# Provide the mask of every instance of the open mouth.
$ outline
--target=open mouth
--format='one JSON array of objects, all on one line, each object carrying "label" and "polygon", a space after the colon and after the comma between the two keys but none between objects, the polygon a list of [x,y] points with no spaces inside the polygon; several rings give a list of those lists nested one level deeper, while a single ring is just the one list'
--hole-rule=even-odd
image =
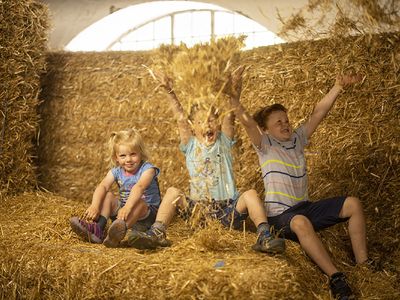
[{"label": "open mouth", "polygon": [[213,141],[215,135],[213,131],[212,130],[208,130],[204,135],[204,137],[206,141],[206,142]]}]

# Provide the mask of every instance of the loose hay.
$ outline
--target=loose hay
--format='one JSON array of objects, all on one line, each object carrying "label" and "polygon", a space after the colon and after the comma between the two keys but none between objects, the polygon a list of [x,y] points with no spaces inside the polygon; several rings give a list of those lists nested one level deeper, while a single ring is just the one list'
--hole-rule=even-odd
[{"label": "loose hay", "polygon": [[[179,220],[174,222],[168,232],[173,243],[172,247],[155,251],[142,251],[130,248],[109,249],[103,246],[83,242],[70,231],[68,224],[69,217],[78,214],[86,206],[49,193],[23,193],[16,197],[7,197],[0,208],[0,227],[1,231],[0,252],[2,259],[0,282],[1,299],[23,298],[30,299],[108,299],[112,298],[125,299],[282,299],[329,299],[327,279],[306,257],[296,243],[288,242],[287,256],[269,256],[254,252],[249,248],[256,238],[255,233],[224,230],[216,223],[207,228],[193,232],[185,223]],[[337,252],[335,260],[350,277],[356,293],[365,299],[393,299],[400,294],[394,287],[395,280],[391,272],[379,272],[375,273],[343,264],[348,260],[347,253]],[[340,241],[340,237],[328,236],[333,245]],[[217,235],[221,237],[213,239]]]}]

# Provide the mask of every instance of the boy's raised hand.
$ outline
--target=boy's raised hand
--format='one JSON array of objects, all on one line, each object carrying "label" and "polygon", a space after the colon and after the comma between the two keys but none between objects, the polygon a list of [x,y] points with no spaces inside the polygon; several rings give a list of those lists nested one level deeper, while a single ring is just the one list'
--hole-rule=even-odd
[{"label": "boy's raised hand", "polygon": [[348,87],[346,86],[357,83],[362,81],[362,75],[360,74],[348,74],[340,75],[340,73],[336,78],[336,82],[334,83],[342,88]]},{"label": "boy's raised hand", "polygon": [[231,73],[229,74],[225,84],[224,91],[226,94],[235,99],[239,99],[240,97],[241,92],[242,88],[242,75],[245,68],[245,67],[241,65],[237,68]]}]

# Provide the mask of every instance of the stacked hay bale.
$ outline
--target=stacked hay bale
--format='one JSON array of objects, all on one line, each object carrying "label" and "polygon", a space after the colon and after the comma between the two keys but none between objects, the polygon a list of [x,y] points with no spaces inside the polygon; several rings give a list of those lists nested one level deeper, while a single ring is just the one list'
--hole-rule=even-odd
[{"label": "stacked hay bale", "polygon": [[44,55],[46,49],[47,17],[47,9],[44,5],[32,0],[17,1],[7,0],[0,2],[0,17],[1,21],[0,34],[0,96],[1,100],[0,111],[0,196],[9,193],[15,194],[34,188],[37,182],[35,171],[34,158],[35,154],[33,140],[39,126],[39,120],[37,112],[38,100],[38,94],[40,86],[40,75],[43,71],[45,62]]}]

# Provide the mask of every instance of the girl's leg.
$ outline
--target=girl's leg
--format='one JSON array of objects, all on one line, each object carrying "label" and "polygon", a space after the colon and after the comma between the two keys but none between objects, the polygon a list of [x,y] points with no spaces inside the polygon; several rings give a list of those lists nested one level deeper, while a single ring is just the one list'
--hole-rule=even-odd
[{"label": "girl's leg", "polygon": [[291,231],[297,235],[300,244],[307,254],[321,269],[325,273],[329,276],[339,271],[337,269],[333,264],[329,255],[315,231],[309,219],[302,215],[295,215],[290,222],[290,227]]},{"label": "girl's leg", "polygon": [[138,220],[146,216],[147,213],[148,215],[149,208],[146,202],[141,199],[140,199],[132,209],[132,210],[127,219],[126,224],[127,228],[129,228],[133,226],[137,221]]},{"label": "girl's leg", "polygon": [[117,210],[118,204],[118,197],[117,197],[111,192],[107,192],[106,196],[105,197],[101,211],[101,216],[103,216],[108,220],[109,217],[113,215],[113,213]]},{"label": "girl's leg", "polygon": [[360,200],[355,197],[347,197],[344,202],[341,210],[339,216],[342,218],[349,218],[349,223],[348,228],[356,263],[363,263],[368,259],[368,255],[366,239],[366,232],[365,219],[362,206]]},{"label": "girl's leg", "polygon": [[149,209],[146,203],[141,199],[133,206],[133,207],[126,220],[118,219],[113,222],[108,231],[107,237],[105,239],[103,243],[106,247],[110,247],[113,248],[118,246],[125,236],[128,228],[135,224],[138,219],[145,216]]},{"label": "girl's leg", "polygon": [[156,218],[155,222],[147,232],[132,231],[128,238],[130,246],[141,249],[154,249],[160,246],[163,247],[171,246],[171,242],[166,239],[166,229],[175,214],[177,207],[181,208],[185,208],[186,202],[185,195],[178,189],[172,187],[168,188],[164,197],[161,202]]}]

